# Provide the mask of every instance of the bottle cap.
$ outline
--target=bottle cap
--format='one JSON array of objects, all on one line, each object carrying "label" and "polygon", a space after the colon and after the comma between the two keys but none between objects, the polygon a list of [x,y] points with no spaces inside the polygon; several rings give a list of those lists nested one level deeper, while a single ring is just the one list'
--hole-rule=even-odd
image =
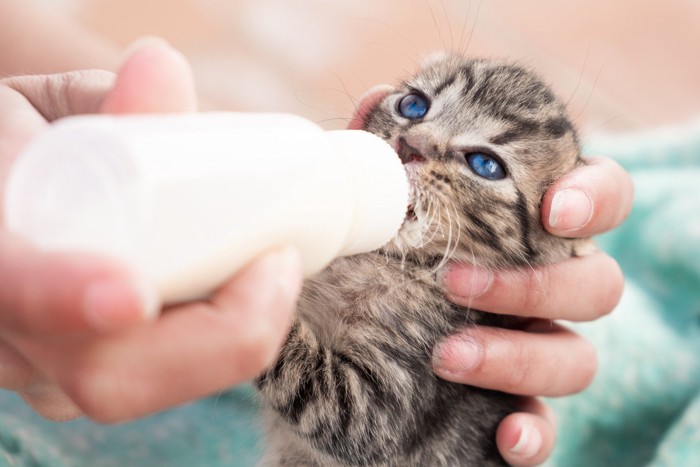
[{"label": "bottle cap", "polygon": [[343,152],[356,187],[356,201],[352,227],[349,232],[340,255],[345,256],[374,250],[386,244],[399,230],[404,220],[409,202],[409,185],[405,170],[397,154],[389,144],[378,136],[362,130],[339,130],[327,132],[331,142]]}]

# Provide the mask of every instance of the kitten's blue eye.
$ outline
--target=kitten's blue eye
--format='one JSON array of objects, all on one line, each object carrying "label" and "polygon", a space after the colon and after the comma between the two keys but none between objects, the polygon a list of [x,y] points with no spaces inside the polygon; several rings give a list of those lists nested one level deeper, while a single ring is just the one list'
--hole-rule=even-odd
[{"label": "kitten's blue eye", "polygon": [[411,120],[423,118],[427,113],[429,108],[429,101],[423,96],[416,93],[412,93],[403,97],[398,104],[398,112],[404,117]]},{"label": "kitten's blue eye", "polygon": [[489,180],[500,180],[505,178],[506,174],[504,168],[497,159],[487,154],[478,152],[474,153],[466,154],[466,160],[471,169],[478,175]]}]

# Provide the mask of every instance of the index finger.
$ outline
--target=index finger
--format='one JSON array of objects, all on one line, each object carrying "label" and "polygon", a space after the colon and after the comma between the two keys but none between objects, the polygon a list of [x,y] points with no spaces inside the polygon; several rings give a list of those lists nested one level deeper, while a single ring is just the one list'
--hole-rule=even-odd
[{"label": "index finger", "polygon": [[592,254],[570,259],[559,263],[525,269],[491,271],[487,269],[466,264],[452,265],[447,269],[444,279],[448,299],[461,306],[495,313],[549,319],[563,319],[573,321],[591,321],[610,312],[618,304],[624,285],[621,269],[615,260],[602,252],[598,251]]},{"label": "index finger", "polygon": [[546,229],[554,235],[565,237],[586,237],[608,231],[620,225],[631,211],[634,191],[631,178],[619,164],[611,159],[602,157],[587,158],[587,164],[576,169],[553,184],[544,196],[542,204],[542,221]]}]

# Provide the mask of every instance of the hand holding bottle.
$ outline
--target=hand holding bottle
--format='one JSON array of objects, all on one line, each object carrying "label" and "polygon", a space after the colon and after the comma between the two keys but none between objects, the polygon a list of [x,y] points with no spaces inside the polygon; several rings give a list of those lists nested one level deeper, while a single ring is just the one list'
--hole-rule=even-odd
[{"label": "hand holding bottle", "polygon": [[[17,391],[35,410],[47,418],[63,420],[85,414],[98,420],[113,421],[130,419],[201,397],[252,377],[271,361],[285,336],[301,280],[299,261],[294,250],[275,251],[255,262],[216,292],[209,300],[164,310],[157,321],[159,307],[152,290],[123,265],[92,256],[42,253],[0,228],[0,359],[3,363],[0,373],[0,387]],[[109,72],[76,72],[57,75],[13,77],[0,82],[0,184],[4,186],[9,166],[23,147],[51,121],[71,114],[110,113],[186,112],[195,110],[196,100],[189,67],[179,53],[158,42],[144,44],[130,55],[116,77]]]}]

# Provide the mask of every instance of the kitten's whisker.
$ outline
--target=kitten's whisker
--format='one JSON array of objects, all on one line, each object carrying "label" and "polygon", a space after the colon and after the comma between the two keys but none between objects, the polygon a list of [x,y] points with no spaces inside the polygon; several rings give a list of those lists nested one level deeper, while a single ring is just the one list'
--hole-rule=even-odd
[{"label": "kitten's whisker", "polygon": [[[450,211],[452,207],[452,202],[444,202],[445,209],[445,213],[447,217],[448,235],[445,252],[443,256],[448,259],[454,252],[454,249],[451,253],[452,248],[453,232],[455,224],[458,228],[458,222],[454,222],[451,215]],[[455,220],[458,220],[458,217],[455,210]]]},{"label": "kitten's whisker", "polygon": [[296,89],[294,92],[295,98],[301,105],[305,107],[330,116],[326,119],[320,120],[321,122],[344,119],[348,121],[351,119],[343,117],[338,117],[333,114],[330,109],[321,107],[321,106],[312,104],[304,99],[303,95],[318,92],[331,92],[340,94],[348,98],[355,109],[357,109],[356,99],[352,95],[348,93],[347,89],[343,90],[330,87],[318,87],[320,88]]},{"label": "kitten's whisker", "polygon": [[456,205],[451,201],[450,206],[453,210],[456,221],[455,223],[456,229],[456,233],[453,245],[452,250],[447,256],[447,260],[448,259],[452,258],[459,247],[461,238],[461,224],[459,221],[459,214]]},{"label": "kitten's whisker", "polygon": [[351,122],[351,118],[343,117],[331,117],[333,118],[328,118],[319,120],[315,120],[315,123],[320,124],[336,121],[343,121],[347,123]]},{"label": "kitten's whisker", "polygon": [[425,3],[428,8],[435,27],[437,33],[439,38],[442,45],[443,52],[447,53],[448,51],[438,23],[435,16],[434,12],[428,0],[425,0]]},{"label": "kitten's whisker", "polygon": [[452,253],[451,252],[450,257],[452,257],[459,247],[461,239],[461,235],[462,231],[461,226],[461,222],[459,222],[459,213],[457,207],[453,201],[451,204],[455,214],[455,218],[458,220],[456,224],[457,229],[457,233]]},{"label": "kitten's whisker", "polygon": [[[445,266],[452,256],[457,249],[453,247],[453,232],[452,223],[448,211],[447,216],[448,214],[449,229],[448,240],[445,247],[445,252],[442,259],[434,269],[433,273],[437,272]],[[455,241],[454,245],[456,245]]]},{"label": "kitten's whisker", "polygon": [[444,17],[447,24],[448,29],[450,36],[450,47],[449,52],[454,52],[454,39],[453,34],[452,27],[445,5],[444,0],[440,0],[440,2]]},{"label": "kitten's whisker", "polygon": [[584,104],[576,116],[573,116],[572,121],[577,122],[583,114],[590,102],[592,98],[598,82],[605,66],[607,64],[608,58],[605,58],[599,69],[593,82],[590,91],[586,100]]},{"label": "kitten's whisker", "polygon": [[[433,270],[433,274],[434,273],[441,269],[446,263],[448,259],[451,242],[452,234],[452,220],[448,209],[446,209],[445,213],[447,217],[447,223],[448,237],[446,243],[445,249],[442,260],[437,264]],[[448,208],[447,204],[445,207]]]},{"label": "kitten's whisker", "polygon": [[579,74],[579,78],[569,98],[565,103],[565,107],[568,108],[571,102],[575,96],[583,80],[585,70],[588,60],[590,52],[590,44],[587,48],[582,67]]},{"label": "kitten's whisker", "polygon": [[623,113],[615,116],[611,117],[600,124],[596,126],[591,128],[585,132],[579,133],[582,140],[586,140],[591,135],[592,135],[599,130],[614,121],[618,119],[626,117],[630,115],[629,113]]},{"label": "kitten's whisker", "polygon": [[[469,245],[472,258],[472,265],[476,266],[477,263],[476,258],[473,247],[470,243]],[[474,296],[473,292],[470,296],[468,304],[468,308],[471,312],[472,308],[472,305],[474,297]],[[472,279],[472,292],[475,291],[476,279],[476,275],[474,275]]]},{"label": "kitten's whisker", "polygon": [[462,54],[462,48],[465,37],[469,16],[471,9],[472,5],[472,1],[470,0],[468,4],[461,30],[460,35],[460,39],[456,53],[460,55]]},{"label": "kitten's whisker", "polygon": [[344,81],[341,76],[330,68],[326,68],[326,71],[332,74],[337,80],[340,84],[343,90],[344,94],[348,97],[356,112],[359,112],[359,109],[357,99],[351,95],[346,86]]},{"label": "kitten's whisker", "polygon": [[[431,200],[428,200],[428,206],[427,211],[430,217],[426,226],[425,227],[432,230],[430,237],[423,243],[426,244],[431,243],[434,239],[440,232],[440,228],[442,217],[439,207],[434,205]],[[435,222],[435,218],[437,215],[437,222]]]},{"label": "kitten's whisker", "polygon": [[464,51],[460,51],[460,55],[464,55],[466,56],[477,24],[483,1],[484,0],[480,0],[477,8],[475,16],[474,21],[466,43]]},{"label": "kitten's whisker", "polygon": [[[409,57],[406,52],[403,52],[396,48],[396,50],[402,52],[413,64],[419,63],[421,58],[421,53],[419,48],[410,40],[403,34],[398,30],[392,26],[390,24],[375,18],[360,17],[356,17],[353,19],[361,21],[373,22],[379,24],[387,29],[397,35],[401,42],[410,46],[413,57]],[[388,46],[388,44],[376,43],[367,43],[364,45],[371,44],[379,44],[383,45]]]}]

